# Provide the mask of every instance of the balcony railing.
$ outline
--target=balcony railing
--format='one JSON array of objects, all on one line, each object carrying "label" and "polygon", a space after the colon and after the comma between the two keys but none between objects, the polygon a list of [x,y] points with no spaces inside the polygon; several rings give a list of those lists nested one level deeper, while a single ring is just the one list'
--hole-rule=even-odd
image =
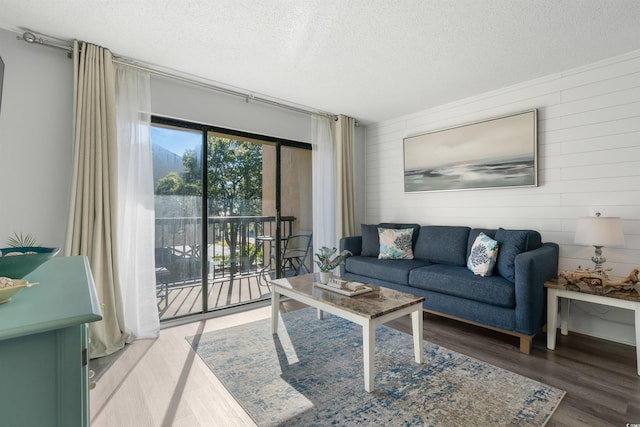
[{"label": "balcony railing", "polygon": [[[235,216],[233,217],[207,217],[207,246],[205,251],[202,242],[202,218],[195,217],[157,218],[155,224],[155,234],[156,246],[155,253],[157,281],[165,285],[193,284],[203,280],[203,260],[206,254],[206,274],[210,282],[230,280],[239,275],[257,275],[263,273],[272,265],[270,261],[273,249],[262,236],[276,236],[276,218],[272,216]],[[293,233],[293,224],[296,218],[292,216],[282,216],[281,221],[281,228],[284,238]]]}]

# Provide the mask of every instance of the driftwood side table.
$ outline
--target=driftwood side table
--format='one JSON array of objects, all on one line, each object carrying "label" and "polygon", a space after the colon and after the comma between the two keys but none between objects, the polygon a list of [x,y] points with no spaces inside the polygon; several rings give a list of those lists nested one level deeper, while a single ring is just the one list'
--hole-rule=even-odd
[{"label": "driftwood side table", "polygon": [[562,284],[555,279],[544,283],[544,285],[547,289],[547,348],[551,350],[555,350],[556,338],[556,330],[558,311],[558,299],[562,298],[560,314],[561,334],[568,335],[569,299],[578,300],[615,307],[634,310],[635,314],[635,332],[637,367],[637,372],[640,376],[640,295],[634,291],[614,291],[604,294],[599,288],[593,288],[579,287],[571,283]]}]

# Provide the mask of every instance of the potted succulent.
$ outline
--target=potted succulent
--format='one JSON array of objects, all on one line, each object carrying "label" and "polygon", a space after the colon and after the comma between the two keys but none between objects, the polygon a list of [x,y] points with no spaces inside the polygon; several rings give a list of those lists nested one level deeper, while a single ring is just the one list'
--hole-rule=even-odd
[{"label": "potted succulent", "polygon": [[320,270],[320,283],[327,284],[331,278],[333,270],[345,262],[346,257],[353,254],[349,251],[345,250],[336,255],[337,250],[334,246],[332,249],[322,246],[315,255],[316,259],[315,262]]}]

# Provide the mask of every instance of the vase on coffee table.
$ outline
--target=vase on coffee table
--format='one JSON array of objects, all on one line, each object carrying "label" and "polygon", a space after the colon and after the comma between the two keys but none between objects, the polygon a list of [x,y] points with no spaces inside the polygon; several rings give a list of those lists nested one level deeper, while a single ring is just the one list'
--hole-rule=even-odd
[{"label": "vase on coffee table", "polygon": [[323,284],[327,284],[330,280],[332,278],[333,272],[331,271],[322,271],[318,274],[320,274],[320,283]]}]

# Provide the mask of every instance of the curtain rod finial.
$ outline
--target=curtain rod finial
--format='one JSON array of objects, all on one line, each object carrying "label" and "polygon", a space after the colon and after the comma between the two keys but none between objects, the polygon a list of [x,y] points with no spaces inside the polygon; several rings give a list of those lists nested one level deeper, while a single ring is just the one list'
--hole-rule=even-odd
[{"label": "curtain rod finial", "polygon": [[29,43],[33,43],[38,41],[37,37],[32,33],[30,32],[24,32],[21,38],[26,42]]}]

